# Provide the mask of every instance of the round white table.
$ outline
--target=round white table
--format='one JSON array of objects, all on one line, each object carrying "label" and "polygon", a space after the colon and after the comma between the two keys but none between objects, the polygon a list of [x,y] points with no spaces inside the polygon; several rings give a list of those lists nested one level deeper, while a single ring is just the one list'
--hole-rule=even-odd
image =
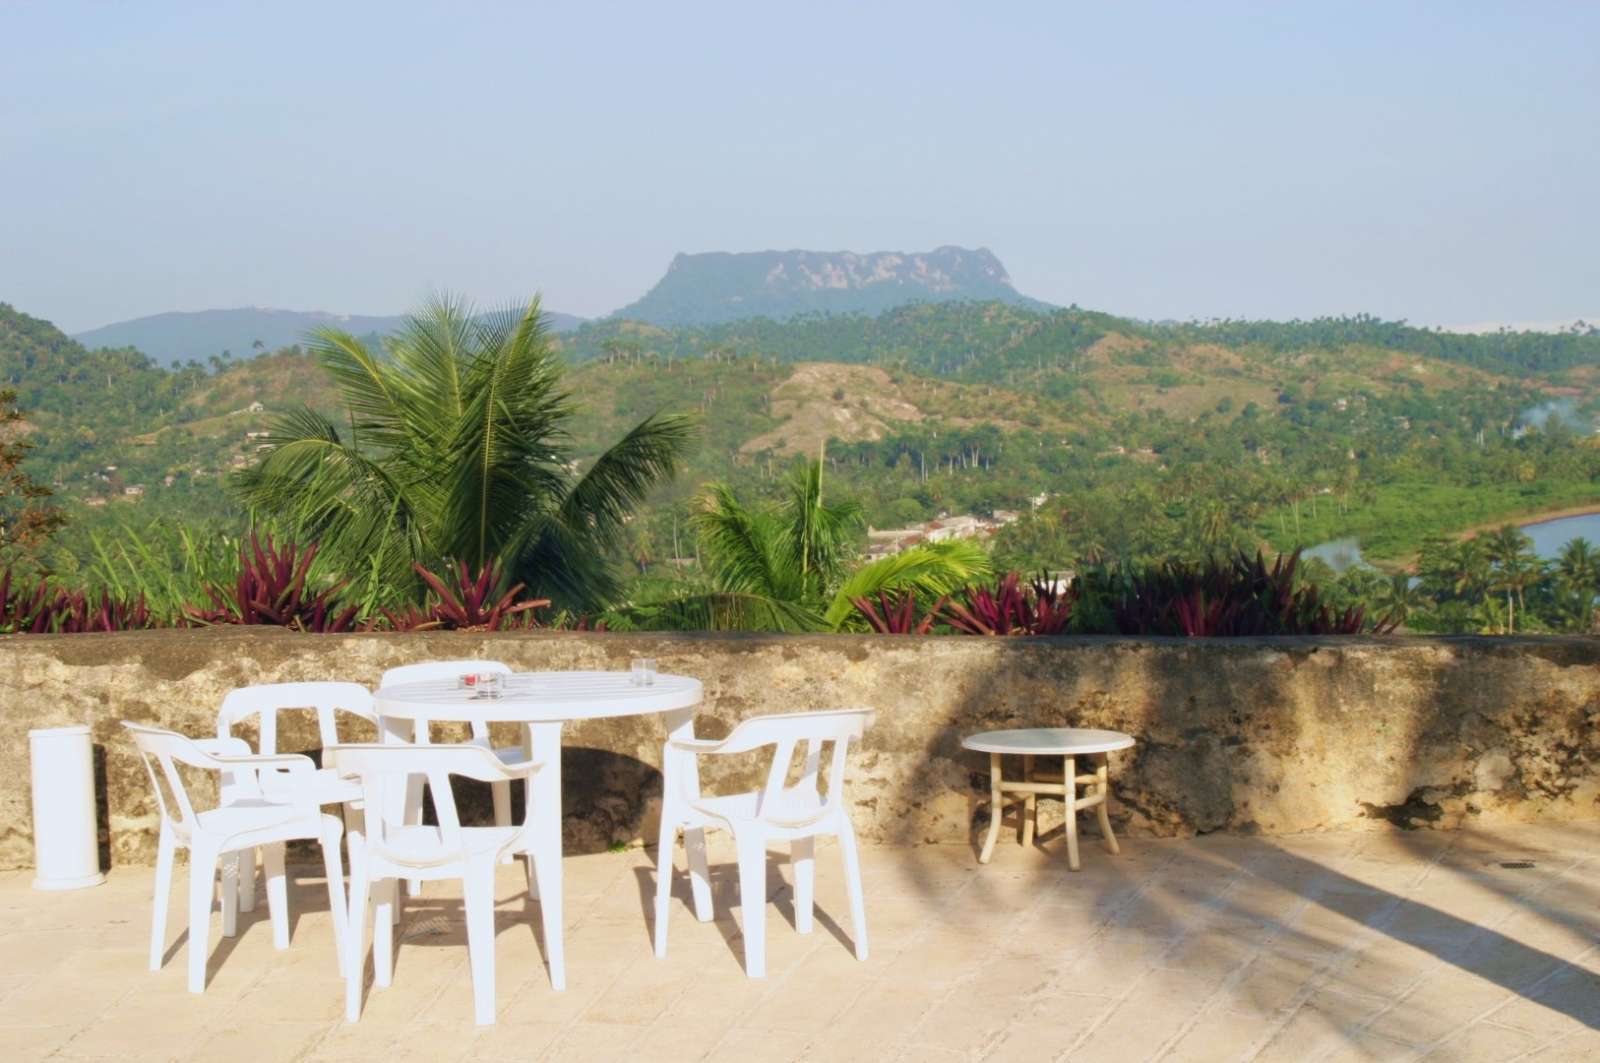
[{"label": "round white table", "polygon": [[[1076,812],[1095,806],[1105,843],[1112,854],[1121,852],[1109,821],[1109,753],[1135,746],[1135,740],[1127,734],[1109,730],[1070,728],[1029,728],[983,732],[962,739],[963,747],[990,754],[991,811],[988,832],[978,860],[985,865],[992,858],[1008,793],[1014,795],[1009,801],[1021,804],[1020,840],[1024,846],[1031,845],[1037,826],[1037,796],[1041,794],[1061,796],[1065,802],[1064,825],[1070,870],[1080,870]],[[1008,753],[1024,757],[1021,781],[1005,781],[1002,774],[1002,759]],[[1037,756],[1062,757],[1062,770],[1059,777],[1033,767]],[[1094,758],[1094,773],[1078,774],[1076,762],[1079,757]],[[1091,788],[1083,798],[1076,796],[1079,784]]]},{"label": "round white table", "polygon": [[[693,738],[693,715],[703,696],[701,681],[685,676],[658,674],[651,685],[635,686],[631,672],[538,672],[507,675],[501,695],[491,698],[459,686],[455,679],[402,684],[378,690],[374,698],[384,741],[427,742],[429,725],[436,722],[488,723],[523,723],[525,751],[543,766],[532,778],[532,803],[537,812],[535,830],[544,833],[543,843],[561,852],[561,729],[566,721],[663,714],[670,738]],[[557,868],[553,874],[540,873],[537,882],[552,987],[565,989],[561,876]],[[391,795],[395,802],[387,811],[388,815],[414,814],[413,800],[420,806],[420,786],[416,795]]]}]

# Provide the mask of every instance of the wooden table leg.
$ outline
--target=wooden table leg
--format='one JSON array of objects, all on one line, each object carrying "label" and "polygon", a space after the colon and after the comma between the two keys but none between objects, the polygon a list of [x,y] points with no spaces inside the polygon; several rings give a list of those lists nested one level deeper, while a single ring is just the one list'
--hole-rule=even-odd
[{"label": "wooden table leg", "polygon": [[1065,804],[1065,831],[1067,843],[1069,870],[1076,871],[1080,869],[1077,827],[1077,792],[1075,758],[1067,755],[1064,759],[1064,769],[1063,784]]},{"label": "wooden table leg", "polygon": [[1003,812],[1002,793],[1002,756],[998,753],[990,753],[990,777],[991,817],[986,837],[979,856],[980,865],[990,863],[998,835]]},{"label": "wooden table leg", "polygon": [[1120,849],[1113,831],[1109,816],[1109,802],[1110,798],[1109,781],[1109,755],[1104,753],[1099,755],[1096,771],[1096,785],[1100,800],[1097,810],[1100,827],[1108,849],[1113,854],[1120,854]]},{"label": "wooden table leg", "polygon": [[[1029,791],[1026,795],[1022,811],[1022,821],[1020,825],[1021,843],[1025,849],[1033,844],[1037,826],[1037,795]],[[1023,755],[1023,781],[1030,781],[1034,773],[1034,757],[1030,755]]]}]

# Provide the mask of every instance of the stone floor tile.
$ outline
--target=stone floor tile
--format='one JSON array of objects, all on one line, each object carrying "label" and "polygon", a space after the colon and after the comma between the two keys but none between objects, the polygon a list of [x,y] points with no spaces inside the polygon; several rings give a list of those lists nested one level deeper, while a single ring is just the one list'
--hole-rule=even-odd
[{"label": "stone floor tile", "polygon": [[1443,1041],[1424,1057],[1430,1063],[1497,1063],[1520,1058],[1539,1048],[1550,1039],[1487,1022],[1480,1022],[1465,1029]]},{"label": "stone floor tile", "polygon": [[580,1023],[566,1026],[541,1058],[558,1063],[611,1063],[623,1059],[649,1059],[649,1055],[637,1049],[648,1030],[646,1026],[631,1026],[607,1023]]},{"label": "stone floor tile", "polygon": [[[304,1060],[714,1058],[857,1060],[1235,1059],[1260,1049],[1259,1059],[1490,1058],[1509,1052],[1550,1060],[1600,1058],[1595,1026],[1600,1023],[1600,919],[1591,912],[1600,824],[1538,832],[1527,844],[1475,830],[1417,839],[1326,835],[1286,838],[1130,839],[1121,858],[1088,849],[1081,873],[1064,870],[1057,839],[1036,850],[1004,849],[984,868],[967,846],[864,849],[873,956],[857,962],[841,882],[821,853],[816,931],[795,933],[788,862],[776,849],[769,864],[768,978],[751,980],[742,971],[741,904],[728,848],[714,855],[717,920],[695,921],[684,882],[674,895],[669,956],[653,957],[649,905],[654,873],[647,852],[589,854],[567,861],[568,991],[554,992],[545,971],[536,904],[527,902],[521,868],[505,867],[497,883],[497,1026],[475,1027],[459,889],[435,884],[407,904],[392,987],[365,990],[361,1022],[346,1025],[325,897],[312,868],[297,873],[290,902],[296,921],[291,949],[274,950],[263,906],[226,942],[213,919],[207,992],[187,994],[182,930],[174,923],[171,958],[159,973],[145,971],[149,871],[119,868],[104,886],[72,896],[33,893],[25,873],[1,873],[0,1053],[8,1057]],[[129,1048],[114,1038],[154,1017],[163,1027]],[[1535,869],[1499,868],[1504,853],[1530,853]]]}]

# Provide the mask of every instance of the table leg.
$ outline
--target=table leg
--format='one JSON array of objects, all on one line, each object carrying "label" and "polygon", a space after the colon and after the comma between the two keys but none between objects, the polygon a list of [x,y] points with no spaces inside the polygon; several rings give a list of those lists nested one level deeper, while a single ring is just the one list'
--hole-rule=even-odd
[{"label": "table leg", "polygon": [[[1037,826],[1037,795],[1029,791],[1025,797],[1020,827],[1022,847],[1028,848],[1033,844]],[[1030,755],[1023,755],[1023,782],[1031,781],[1034,773],[1034,757]]]},{"label": "table leg", "polygon": [[1101,799],[1097,809],[1100,828],[1109,851],[1113,854],[1121,853],[1109,817],[1109,754],[1099,754],[1096,772],[1096,787]]},{"label": "table leg", "polygon": [[562,724],[559,720],[529,724],[532,757],[542,765],[533,777],[531,846],[543,925],[546,959],[553,989],[565,990],[563,927],[561,738]]},{"label": "table leg", "polygon": [[998,753],[990,753],[990,777],[991,817],[986,837],[979,856],[979,864],[987,864],[991,860],[998,835],[1003,812],[1002,793],[1002,756]]},{"label": "table leg", "polygon": [[1080,869],[1077,827],[1077,791],[1075,759],[1068,755],[1064,760],[1065,830],[1067,842],[1069,869],[1075,871]]}]

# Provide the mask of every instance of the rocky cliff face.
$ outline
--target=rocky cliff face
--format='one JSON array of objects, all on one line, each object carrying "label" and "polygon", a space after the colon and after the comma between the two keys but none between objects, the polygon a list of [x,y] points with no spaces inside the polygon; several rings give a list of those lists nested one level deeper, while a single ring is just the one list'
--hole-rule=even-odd
[{"label": "rocky cliff face", "polygon": [[709,324],[757,316],[781,319],[808,312],[875,314],[908,302],[962,300],[1035,303],[1017,292],[1001,262],[990,250],[946,246],[922,253],[881,252],[865,253],[794,250],[740,253],[677,254],[664,277],[642,298],[616,312],[617,317],[663,325]]}]

